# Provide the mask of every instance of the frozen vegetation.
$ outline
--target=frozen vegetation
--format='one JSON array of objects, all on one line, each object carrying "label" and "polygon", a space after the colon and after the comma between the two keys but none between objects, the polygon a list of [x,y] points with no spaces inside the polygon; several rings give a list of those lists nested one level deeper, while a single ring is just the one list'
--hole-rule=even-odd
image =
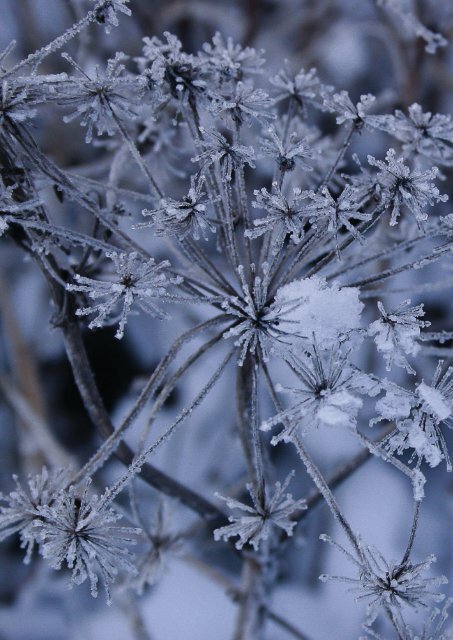
[{"label": "frozen vegetation", "polygon": [[453,159],[453,62],[449,39],[453,32],[451,3],[401,0],[285,1],[164,3],[141,0],[64,0],[54,3],[3,0],[7,6],[0,59],[0,257],[2,466],[0,504],[0,639],[132,638],[138,640],[348,640],[352,639],[445,640],[453,637],[449,622],[451,562],[453,375],[452,271],[453,217],[450,207]]}]

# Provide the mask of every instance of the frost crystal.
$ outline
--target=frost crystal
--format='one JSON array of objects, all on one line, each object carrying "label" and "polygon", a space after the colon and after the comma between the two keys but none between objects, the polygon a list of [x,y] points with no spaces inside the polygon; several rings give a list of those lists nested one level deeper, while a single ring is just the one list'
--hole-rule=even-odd
[{"label": "frost crystal", "polygon": [[252,484],[247,484],[246,487],[252,499],[252,506],[231,498],[227,498],[217,494],[219,498],[225,501],[230,509],[236,509],[248,515],[233,515],[228,517],[231,524],[214,530],[214,540],[226,540],[231,537],[239,536],[239,540],[235,544],[237,549],[242,549],[247,542],[257,551],[261,542],[268,539],[272,525],[285,531],[288,536],[292,535],[297,522],[293,518],[297,511],[307,508],[304,499],[294,500],[291,493],[284,493],[294,474],[294,470],[287,477],[283,483],[276,482],[274,492],[272,496],[265,495],[263,499],[259,497]]},{"label": "frost crystal", "polygon": [[142,310],[151,315],[163,319],[168,316],[159,308],[154,301],[160,299],[173,299],[167,291],[168,284],[180,284],[182,280],[178,278],[168,278],[164,271],[169,265],[168,260],[156,264],[154,260],[141,258],[136,252],[124,253],[109,252],[105,255],[112,260],[115,266],[117,279],[113,281],[97,280],[79,275],[74,276],[78,284],[69,284],[65,287],[70,291],[86,293],[91,300],[106,298],[105,301],[91,306],[77,309],[76,314],[81,316],[96,314],[96,318],[89,323],[90,328],[100,327],[110,324],[120,323],[116,334],[117,339],[122,338],[128,315],[133,304],[138,305]]},{"label": "frost crystal", "polygon": [[368,162],[381,170],[378,174],[378,179],[382,188],[382,201],[385,208],[392,208],[390,225],[396,225],[403,207],[407,208],[415,217],[417,223],[423,222],[428,216],[425,210],[428,205],[432,206],[437,202],[445,202],[449,199],[447,195],[440,195],[439,189],[432,183],[439,171],[436,166],[428,171],[412,171],[404,162],[402,158],[396,158],[396,153],[394,149],[389,149],[386,155],[386,161],[377,160],[372,156],[368,156]]},{"label": "frost crystal", "polygon": [[234,43],[231,37],[227,37],[226,42],[220,32],[216,32],[212,39],[212,43],[205,43],[203,46],[202,58],[211,70],[216,74],[219,83],[232,80],[242,80],[246,74],[258,74],[263,72],[261,68],[265,61],[262,55],[263,51],[257,52],[254,48],[248,47],[243,48],[241,45]]},{"label": "frost crystal", "polygon": [[144,37],[143,57],[138,59],[139,64],[144,71],[151,84],[168,90],[171,96],[183,105],[187,104],[190,96],[204,94],[206,84],[202,77],[201,63],[193,56],[182,51],[182,45],[177,37],[165,31],[166,43],[155,37]]},{"label": "frost crystal", "polygon": [[404,26],[408,33],[414,36],[422,38],[426,42],[425,51],[430,54],[435,54],[439,47],[444,47],[448,45],[448,40],[439,33],[434,32],[425,26],[408,7],[404,0],[378,0],[378,4],[387,8],[394,13]]},{"label": "frost crystal", "polygon": [[407,361],[405,354],[416,355],[420,349],[420,345],[416,341],[420,334],[420,329],[428,327],[431,323],[419,319],[424,313],[422,304],[409,308],[410,300],[404,300],[397,308],[387,313],[381,302],[376,303],[381,314],[381,318],[373,322],[369,328],[369,334],[373,336],[378,350],[384,355],[387,371],[390,371],[393,364],[405,368],[408,373],[415,374],[414,370]]},{"label": "frost crystal", "polygon": [[301,107],[306,103],[317,103],[321,102],[320,95],[322,91],[327,91],[327,87],[324,88],[316,74],[316,69],[312,68],[307,72],[303,69],[294,74],[286,60],[284,68],[279,71],[277,75],[271,78],[270,82],[276,89],[274,98],[276,102],[289,98],[293,98]]},{"label": "frost crystal", "polygon": [[284,305],[267,302],[270,272],[267,263],[262,264],[262,275],[255,275],[251,289],[246,280],[243,267],[238,267],[242,286],[242,297],[231,296],[223,302],[222,306],[225,311],[239,321],[222,336],[226,339],[232,337],[236,338],[235,345],[240,348],[238,364],[242,366],[248,353],[255,354],[267,362],[269,355],[269,342],[273,350],[279,343],[284,344],[284,338],[291,338],[293,334],[291,325],[288,331],[282,330],[280,326],[280,319],[285,311],[292,309],[293,303]]},{"label": "frost crystal", "polygon": [[80,585],[89,577],[92,597],[96,597],[98,592],[98,574],[100,574],[107,595],[107,604],[111,603],[110,585],[114,582],[120,568],[134,574],[136,570],[132,562],[134,557],[124,546],[136,543],[134,537],[139,533],[139,528],[119,527],[115,523],[122,516],[103,503],[101,498],[88,496],[89,483],[87,483],[80,497],[72,486],[68,491],[60,493],[53,504],[40,509],[42,519],[38,524],[42,553],[54,569],[60,569],[64,563],[72,570],[71,585]]},{"label": "frost crystal", "polygon": [[412,457],[423,459],[432,467],[437,466],[444,457],[446,461],[448,471],[452,471],[452,466],[446,443],[440,428],[443,424],[453,430],[453,367],[448,367],[443,373],[443,361],[439,361],[431,387],[423,382],[417,386],[414,393],[409,392],[394,385],[390,385],[385,397],[376,403],[376,409],[380,414],[380,419],[394,420],[398,429],[398,433],[390,438],[388,445],[389,449],[399,453],[409,448],[415,449]]},{"label": "frost crystal", "polygon": [[24,217],[23,214],[28,214],[38,207],[40,203],[38,199],[32,199],[23,201],[14,194],[18,185],[4,187],[0,178],[0,237],[7,231],[10,222],[19,222]]},{"label": "frost crystal", "polygon": [[9,122],[16,124],[24,122],[26,120],[35,116],[36,112],[29,103],[27,89],[22,86],[16,86],[5,80],[2,83],[0,93],[0,126],[7,126]]},{"label": "frost crystal", "polygon": [[200,129],[203,135],[203,139],[199,141],[199,145],[203,151],[191,159],[194,162],[199,162],[201,166],[201,170],[205,173],[210,166],[219,162],[222,178],[228,182],[231,182],[233,170],[246,164],[253,168],[255,167],[255,152],[253,148],[238,144],[230,144],[223,134],[213,129],[205,130],[201,127]]},{"label": "frost crystal", "polygon": [[[105,25],[105,29],[106,33],[110,33],[112,27],[118,27],[119,22],[117,13],[122,13],[128,16],[131,16],[131,10],[126,6],[129,2],[129,0],[103,0],[102,2],[98,2],[95,10],[96,14],[96,21],[101,24]],[[95,2],[98,0],[92,0]]]},{"label": "frost crystal", "polygon": [[294,343],[306,339],[310,340],[314,337],[323,349],[328,349],[342,339],[346,339],[350,333],[359,328],[361,311],[363,306],[358,297],[359,291],[353,288],[340,289],[338,284],[334,283],[329,287],[325,280],[316,276],[302,280],[297,280],[279,288],[273,302],[268,302],[269,268],[265,262],[262,267],[262,275],[255,275],[252,288],[247,284],[242,266],[240,270],[243,292],[243,297],[231,297],[223,302],[222,306],[227,313],[240,320],[224,334],[224,339],[237,335],[236,346],[241,347],[238,364],[242,365],[247,353],[258,353],[267,361],[269,354],[269,343],[272,352],[287,353]]},{"label": "frost crystal", "polygon": [[165,569],[168,556],[178,552],[182,544],[181,536],[171,532],[167,520],[165,516],[164,503],[160,500],[155,523],[154,522],[152,528],[144,527],[143,533],[149,546],[146,552],[137,558],[137,572],[128,583],[141,595],[144,591],[146,586],[154,586],[160,579]]},{"label": "frost crystal", "polygon": [[268,94],[261,89],[255,89],[250,82],[244,82],[240,81],[235,84],[231,93],[228,93],[224,96],[216,95],[211,107],[214,115],[226,118],[231,121],[235,125],[240,125],[244,123],[250,127],[254,119],[263,122],[274,118],[274,115],[267,110],[270,105],[270,100]]},{"label": "frost crystal", "polygon": [[267,132],[268,138],[263,138],[261,149],[264,154],[276,160],[278,167],[282,173],[291,171],[297,166],[307,171],[312,171],[312,166],[306,161],[312,159],[314,154],[306,138],[299,140],[296,132],[291,133],[289,136],[279,136],[275,128],[271,127]]},{"label": "frost crystal", "polygon": [[[443,628],[448,619],[450,609],[453,603],[453,598],[449,598],[441,609],[433,607],[428,616],[420,631],[414,631],[412,627],[407,626],[405,630],[407,640],[453,640],[453,631]],[[366,638],[361,638],[358,640],[366,640],[369,638],[376,640],[387,640],[377,633],[368,625],[364,625],[364,629],[367,634]]]}]

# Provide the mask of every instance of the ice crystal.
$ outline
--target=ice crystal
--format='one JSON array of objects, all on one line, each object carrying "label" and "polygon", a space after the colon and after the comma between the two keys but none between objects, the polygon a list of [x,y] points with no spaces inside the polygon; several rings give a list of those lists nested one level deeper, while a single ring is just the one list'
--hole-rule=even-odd
[{"label": "ice crystal", "polygon": [[375,173],[364,167],[356,154],[352,155],[353,160],[360,170],[360,172],[356,174],[344,176],[354,189],[355,197],[356,202],[361,204],[363,206],[371,203],[375,205],[376,203],[380,202],[382,189]]},{"label": "ice crystal", "polygon": [[129,583],[141,596],[147,586],[153,586],[160,580],[165,569],[168,557],[178,552],[182,544],[181,536],[175,533],[171,532],[164,508],[164,503],[160,500],[155,521],[151,527],[144,527],[143,533],[145,537],[147,545],[146,551],[138,557],[136,565],[137,569],[136,575],[131,578]]},{"label": "ice crystal", "polygon": [[448,618],[449,610],[453,603],[453,598],[449,598],[445,603],[441,610],[436,607],[432,610],[420,633],[415,631],[411,628],[408,629],[410,640],[453,640],[453,630],[450,630],[443,628]]},{"label": "ice crystal", "polygon": [[[420,631],[415,631],[412,627],[406,626],[405,631],[407,640],[453,640],[453,631],[443,628],[448,618],[450,608],[453,603],[453,597],[447,600],[442,608],[433,607],[426,619]],[[365,624],[363,628],[367,634],[366,638],[362,637],[358,640],[366,640],[369,638],[376,640],[386,640],[383,636],[374,631],[371,626]]]},{"label": "ice crystal", "polygon": [[222,303],[224,310],[236,320],[235,324],[222,335],[226,339],[232,337],[236,338],[235,344],[239,349],[238,365],[242,366],[248,353],[255,354],[266,362],[269,357],[269,350],[285,344],[285,339],[291,339],[294,335],[292,324],[287,325],[288,329],[283,329],[280,325],[281,318],[299,302],[290,301],[289,303],[277,304],[268,301],[268,292],[270,272],[268,263],[263,263],[261,273],[253,276],[253,287],[248,286],[243,267],[239,266],[242,288],[242,297],[231,296]]},{"label": "ice crystal", "polygon": [[65,563],[72,573],[70,585],[79,585],[89,578],[92,596],[97,597],[98,589],[99,573],[106,592],[107,602],[111,603],[110,587],[121,569],[131,573],[137,572],[133,562],[134,556],[124,545],[135,544],[139,529],[119,526],[115,524],[121,516],[98,497],[88,495],[89,484],[88,482],[80,496],[73,486],[58,495],[54,504],[40,508],[42,519],[38,523],[42,554],[50,563],[53,568],[59,570]]},{"label": "ice crystal", "polygon": [[262,67],[265,61],[262,55],[264,51],[257,51],[253,48],[249,47],[244,48],[240,45],[234,43],[231,37],[224,39],[220,32],[216,32],[212,39],[212,43],[206,43],[203,45],[202,58],[217,78],[220,84],[233,80],[241,80],[248,74],[257,74],[262,73]]},{"label": "ice crystal", "polygon": [[411,35],[422,38],[425,42],[425,51],[430,54],[435,54],[438,48],[447,46],[448,40],[441,34],[433,31],[424,25],[408,7],[404,0],[378,0],[378,4],[388,9],[397,16],[398,21],[404,26],[407,32]]},{"label": "ice crystal", "polygon": [[29,475],[26,488],[20,484],[17,476],[13,476],[17,488],[7,496],[0,494],[0,501],[6,504],[0,507],[0,541],[18,531],[21,539],[21,548],[26,549],[25,564],[30,561],[34,546],[37,540],[38,531],[35,525],[41,518],[41,508],[52,504],[60,491],[64,488],[64,484],[67,479],[67,471],[62,469],[50,471],[44,466],[41,472],[35,476]]},{"label": "ice crystal", "polygon": [[387,312],[381,302],[376,303],[381,314],[381,318],[373,322],[369,328],[369,334],[373,336],[378,350],[384,355],[387,371],[390,371],[393,364],[405,368],[408,373],[415,374],[414,370],[408,362],[405,354],[416,355],[421,347],[416,339],[420,336],[420,329],[427,327],[431,324],[418,318],[425,315],[422,304],[409,308],[410,300],[405,300],[396,308],[391,311]]},{"label": "ice crystal", "polygon": [[36,115],[36,111],[28,99],[28,95],[27,88],[20,85],[16,86],[7,80],[2,81],[0,93],[0,126],[5,127],[10,122],[17,124],[25,121],[30,118],[32,118]]},{"label": "ice crystal", "polygon": [[0,236],[7,231],[8,227],[11,222],[20,222],[24,217],[26,218],[38,207],[40,203],[38,199],[23,200],[15,195],[19,185],[9,186],[5,187],[0,179]]},{"label": "ice crystal", "polygon": [[360,327],[360,316],[363,305],[358,298],[358,290],[351,288],[344,288],[340,290],[338,284],[328,286],[325,280],[316,276],[302,280],[293,281],[279,288],[273,301],[268,299],[269,278],[271,274],[267,263],[263,263],[261,274],[254,276],[251,289],[246,280],[243,267],[239,267],[243,292],[241,297],[231,296],[221,304],[225,311],[237,320],[234,326],[224,333],[224,338],[236,337],[236,346],[240,347],[239,364],[242,365],[247,353],[256,354],[267,362],[270,352],[284,355],[296,344],[300,345],[305,340],[311,340],[314,336],[323,349],[328,349],[340,339],[345,340],[352,333]]},{"label": "ice crystal", "polygon": [[287,535],[291,536],[296,525],[295,514],[306,507],[305,499],[294,500],[291,493],[285,492],[294,474],[294,470],[287,477],[283,483],[276,482],[273,494],[269,495],[267,491],[262,499],[250,482],[246,487],[252,500],[252,506],[236,500],[216,494],[220,499],[225,501],[230,509],[236,509],[244,514],[229,516],[230,525],[219,528],[214,531],[214,537],[216,541],[238,536],[239,540],[235,543],[236,549],[242,549],[247,542],[257,551],[262,541],[267,540],[273,526],[285,531]]},{"label": "ice crystal", "polygon": [[274,98],[276,102],[289,98],[294,99],[300,106],[304,106],[305,104],[318,103],[322,102],[321,93],[327,93],[327,88],[322,85],[317,75],[316,69],[312,68],[307,73],[303,68],[296,73],[291,70],[289,63],[286,60],[285,67],[278,72],[270,81],[275,88],[275,94]]},{"label": "ice crystal", "polygon": [[146,313],[162,319],[168,316],[157,304],[158,300],[172,299],[166,288],[171,284],[177,284],[181,283],[181,278],[169,278],[164,271],[169,265],[168,260],[157,263],[152,259],[143,259],[136,252],[124,253],[109,252],[105,255],[113,261],[116,271],[116,280],[98,280],[76,274],[75,279],[78,284],[69,284],[65,287],[69,291],[85,293],[91,300],[106,299],[95,305],[77,309],[76,314],[82,316],[96,314],[95,318],[89,324],[90,328],[100,327],[118,322],[116,337],[122,339],[128,315],[134,303]]},{"label": "ice crystal", "polygon": [[144,37],[143,56],[138,59],[139,65],[145,72],[151,84],[159,87],[169,92],[170,96],[183,104],[187,104],[190,97],[203,94],[205,90],[206,84],[202,76],[202,64],[196,57],[182,51],[182,45],[178,38],[172,34],[165,32],[166,43],[155,37]]},{"label": "ice crystal", "polygon": [[375,404],[381,419],[394,420],[398,429],[398,433],[390,438],[388,445],[391,450],[400,453],[406,449],[414,449],[413,456],[424,460],[432,467],[437,466],[444,457],[448,471],[452,471],[452,466],[446,443],[440,427],[445,424],[448,428],[453,429],[452,413],[453,409],[453,367],[448,367],[443,372],[443,361],[439,361],[431,386],[423,382],[416,387],[415,392],[409,392],[395,385],[389,385],[385,396]]},{"label": "ice crystal", "polygon": [[255,119],[261,122],[272,120],[275,116],[266,109],[270,106],[270,100],[268,95],[264,90],[255,88],[251,82],[245,81],[239,81],[234,86],[230,92],[223,95],[217,94],[214,98],[211,108],[215,115],[225,119],[234,125],[241,125],[244,123],[250,126]]},{"label": "ice crystal", "polygon": [[426,206],[432,206],[437,202],[444,202],[448,200],[448,195],[440,195],[439,189],[435,185],[433,181],[439,172],[436,166],[428,171],[411,171],[402,158],[396,158],[395,149],[391,149],[387,152],[385,161],[377,160],[372,156],[368,156],[368,163],[379,168],[378,179],[382,188],[382,202],[386,209],[392,207],[390,225],[397,225],[403,206],[409,210],[419,224],[427,219]]}]

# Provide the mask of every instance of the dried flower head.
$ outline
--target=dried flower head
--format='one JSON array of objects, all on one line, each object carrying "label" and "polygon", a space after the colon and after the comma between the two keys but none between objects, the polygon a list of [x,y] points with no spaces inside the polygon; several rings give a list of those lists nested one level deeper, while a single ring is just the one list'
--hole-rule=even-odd
[{"label": "dried flower head", "polygon": [[180,284],[183,279],[166,276],[165,269],[170,266],[167,260],[157,264],[152,258],[146,259],[139,256],[137,252],[125,253],[107,252],[106,256],[113,261],[116,271],[115,280],[98,280],[79,275],[75,276],[77,284],[68,284],[66,287],[68,291],[85,293],[92,301],[105,297],[104,301],[94,305],[77,309],[76,314],[82,316],[96,314],[95,318],[89,324],[90,328],[100,327],[118,322],[117,338],[122,339],[129,314],[133,304],[138,305],[142,310],[151,315],[163,319],[167,317],[166,313],[156,305],[156,301],[174,299],[167,291],[167,287],[171,284]]},{"label": "dried flower head", "polygon": [[121,569],[134,574],[136,569],[133,563],[134,555],[124,546],[134,544],[141,529],[117,526],[116,523],[121,516],[100,498],[88,496],[90,482],[87,482],[80,496],[73,486],[59,494],[53,504],[40,509],[41,519],[37,524],[42,553],[54,569],[60,569],[65,563],[72,573],[70,585],[80,585],[88,578],[90,582],[92,596],[96,597],[98,592],[99,573],[106,592],[107,604],[111,604],[111,594],[110,587]]},{"label": "dried flower head", "polygon": [[350,364],[348,354],[342,354],[336,346],[330,352],[320,353],[315,343],[304,357],[292,357],[287,361],[300,384],[297,388],[277,386],[277,390],[292,394],[296,400],[295,404],[262,423],[261,429],[266,431],[279,424],[284,423],[284,429],[272,439],[272,445],[282,441],[290,441],[294,433],[303,432],[321,425],[336,426],[354,426],[363,402],[359,395],[373,392],[376,385],[371,379]]},{"label": "dried flower head", "polygon": [[368,156],[368,163],[379,168],[378,179],[382,189],[382,203],[385,208],[392,208],[391,214],[390,225],[397,225],[403,207],[407,208],[419,224],[427,219],[426,206],[432,206],[437,202],[445,202],[449,199],[447,195],[441,195],[433,181],[439,172],[436,166],[428,171],[412,171],[404,162],[403,158],[396,158],[396,153],[394,149],[387,150],[386,161],[377,160],[372,156]]},{"label": "dried flower head", "polygon": [[358,594],[356,600],[367,600],[367,624],[371,625],[381,611],[389,612],[392,620],[402,637],[406,638],[406,624],[403,617],[403,612],[407,607],[415,609],[427,607],[427,600],[439,602],[445,598],[444,594],[434,591],[439,586],[448,582],[445,576],[430,578],[423,575],[436,559],[433,555],[418,563],[413,563],[409,558],[400,563],[386,560],[382,554],[373,546],[360,544],[360,555],[353,556],[326,534],[321,534],[320,539],[333,545],[339,550],[356,566],[358,573],[356,578],[321,575],[320,580],[325,581],[331,579],[345,582],[351,585],[350,591]]},{"label": "dried flower head", "polygon": [[142,212],[143,216],[151,218],[151,222],[139,224],[134,228],[141,228],[153,226],[157,236],[170,235],[175,235],[181,240],[191,234],[198,241],[201,235],[207,240],[207,229],[214,233],[217,229],[207,216],[207,207],[209,203],[204,188],[204,177],[197,179],[192,175],[190,188],[187,195],[180,200],[169,198],[162,199],[160,207],[150,210],[145,208]]},{"label": "dried flower head", "polygon": [[71,114],[64,117],[64,122],[69,122],[80,117],[82,126],[87,127],[85,139],[87,143],[91,142],[94,134],[101,135],[105,133],[110,136],[114,135],[118,129],[118,123],[132,121],[137,118],[146,85],[146,78],[124,73],[125,67],[123,63],[128,57],[118,52],[114,57],[108,61],[105,73],[101,73],[98,66],[95,71],[95,78],[89,77],[83,70],[69,55],[63,54],[64,58],[78,71],[81,77],[64,82],[59,96],[59,104],[75,107],[75,111]]},{"label": "dried flower head", "polygon": [[284,530],[288,536],[292,535],[297,522],[294,517],[297,512],[307,507],[304,499],[294,500],[290,493],[284,493],[294,474],[293,470],[287,477],[283,483],[276,482],[274,492],[270,497],[266,493],[261,499],[252,484],[247,484],[246,487],[252,499],[252,506],[231,498],[226,498],[216,493],[217,497],[225,501],[230,509],[236,509],[248,515],[233,515],[228,517],[231,524],[214,530],[214,540],[226,540],[231,537],[239,536],[235,546],[241,550],[246,543],[251,544],[256,552],[263,540],[267,540],[273,526]]},{"label": "dried flower head", "polygon": [[17,488],[7,496],[0,494],[0,501],[4,502],[6,506],[0,506],[0,540],[4,540],[8,536],[18,532],[21,539],[21,547],[26,549],[25,563],[29,563],[39,533],[34,524],[42,518],[42,508],[53,504],[58,494],[64,487],[67,476],[67,470],[62,469],[50,471],[44,466],[41,472],[35,476],[29,475],[26,488],[20,484],[17,476],[13,476]]},{"label": "dried flower head", "polygon": [[378,351],[384,355],[387,371],[390,371],[393,364],[405,368],[408,373],[415,374],[415,370],[410,366],[405,354],[416,355],[421,347],[416,339],[420,336],[420,329],[427,327],[431,324],[418,318],[425,315],[422,304],[409,308],[410,300],[405,300],[396,308],[391,311],[387,312],[379,300],[377,304],[381,317],[369,326],[369,334],[373,335]]}]

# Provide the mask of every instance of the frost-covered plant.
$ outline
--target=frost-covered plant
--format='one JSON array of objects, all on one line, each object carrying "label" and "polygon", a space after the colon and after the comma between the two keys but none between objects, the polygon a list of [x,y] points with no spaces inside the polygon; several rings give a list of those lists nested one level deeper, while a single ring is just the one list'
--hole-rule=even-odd
[{"label": "frost-covered plant", "polygon": [[119,527],[115,523],[121,516],[100,498],[88,496],[89,482],[80,494],[72,486],[66,491],[59,492],[52,504],[41,507],[35,525],[37,529],[43,557],[49,560],[53,569],[60,569],[64,563],[71,571],[71,584],[78,585],[89,579],[91,588],[91,594],[96,598],[98,591],[98,574],[100,574],[107,598],[107,602],[111,603],[110,586],[122,568],[134,574],[136,570],[132,561],[134,557],[124,545],[135,544],[134,536],[141,530],[129,527]]},{"label": "frost-covered plant", "polygon": [[451,460],[441,426],[453,428],[452,414],[453,410],[453,368],[449,367],[445,369],[443,361],[439,361],[431,385],[427,385],[424,381],[416,386],[414,391],[408,391],[394,385],[388,386],[385,396],[378,401],[376,408],[380,415],[378,419],[392,420],[396,424],[397,432],[389,438],[388,445],[391,450],[401,452],[406,449],[414,449],[412,457],[416,457],[419,461],[423,459],[433,467],[438,465],[442,459],[445,459],[448,471],[452,470]]},{"label": "frost-covered plant", "polygon": [[358,578],[353,578],[323,575],[319,577],[323,581],[331,579],[343,581],[350,585],[350,591],[357,593],[356,600],[367,600],[367,624],[371,625],[376,619],[380,610],[384,610],[392,621],[399,635],[403,638],[407,637],[407,626],[403,616],[405,608],[414,608],[427,607],[427,601],[440,602],[445,599],[445,595],[432,590],[447,582],[446,576],[436,577],[427,577],[423,575],[436,558],[432,555],[420,562],[414,564],[406,557],[400,562],[386,560],[382,554],[373,546],[360,544],[356,558],[326,535],[322,535],[321,539],[337,547],[356,567],[358,571]]},{"label": "frost-covered plant", "polygon": [[5,504],[0,507],[0,539],[2,540],[14,533],[19,532],[21,540],[21,547],[26,549],[25,563],[30,562],[34,546],[38,538],[38,530],[35,525],[42,517],[42,509],[53,504],[67,477],[66,470],[49,471],[45,466],[42,471],[34,477],[30,475],[27,482],[27,487],[22,487],[17,476],[13,476],[17,488],[7,496],[1,494],[0,499]]},{"label": "frost-covered plant", "polygon": [[131,307],[135,303],[148,314],[162,318],[168,317],[155,303],[154,300],[173,299],[166,291],[169,284],[180,284],[182,279],[178,277],[174,278],[168,278],[164,270],[171,264],[167,261],[156,264],[153,259],[143,260],[136,252],[126,253],[105,252],[105,256],[113,261],[116,271],[116,281],[95,280],[76,273],[75,278],[77,284],[67,284],[66,289],[70,291],[85,293],[90,299],[95,300],[105,297],[105,300],[92,306],[77,309],[76,313],[80,316],[97,314],[94,320],[90,321],[90,328],[101,327],[108,323],[118,323],[117,338],[123,338],[124,330]]},{"label": "frost-covered plant", "polygon": [[395,150],[391,148],[386,155],[385,161],[377,160],[372,156],[368,156],[368,162],[373,166],[379,167],[380,171],[377,176],[377,180],[382,188],[382,201],[384,208],[392,208],[390,224],[396,225],[401,214],[403,207],[407,208],[415,217],[418,223],[421,223],[429,218],[425,208],[441,201],[445,202],[448,198],[447,194],[441,195],[433,180],[437,177],[438,169],[434,167],[428,171],[411,171],[402,158],[397,158]]},{"label": "frost-covered plant", "polygon": [[390,371],[393,364],[405,368],[407,372],[412,374],[416,373],[407,360],[405,354],[416,355],[420,349],[420,345],[417,341],[420,335],[420,329],[428,327],[431,323],[418,319],[425,315],[422,304],[409,308],[410,300],[405,300],[394,310],[387,312],[379,300],[377,305],[381,315],[379,319],[370,324],[369,331],[370,335],[374,335],[377,349],[384,355],[387,370]]},{"label": "frost-covered plant", "polygon": [[[234,634],[235,640],[264,640],[269,620],[298,639],[307,636],[273,609],[272,593],[289,583],[285,568],[309,551],[310,539],[294,545],[293,530],[323,499],[351,549],[343,551],[357,568],[357,577],[346,579],[368,604],[367,634],[379,638],[376,623],[387,617],[387,632],[400,640],[416,639],[406,608],[424,609],[445,579],[423,577],[434,557],[416,563],[412,551],[425,486],[430,487],[431,469],[443,459],[451,472],[447,431],[453,427],[453,368],[439,359],[450,357],[453,328],[432,314],[430,293],[451,285],[451,275],[438,274],[451,262],[453,223],[436,180],[449,177],[453,145],[451,118],[403,97],[415,75],[409,73],[398,101],[391,92],[364,87],[355,94],[322,82],[315,69],[267,66],[262,53],[218,32],[197,51],[186,52],[176,34],[148,35],[133,56],[118,52],[99,60],[81,39],[78,54],[63,51],[85,28],[99,24],[108,32],[135,9],[126,0],[97,0],[70,30],[21,61],[7,65],[12,46],[0,56],[0,232],[2,247],[23,252],[45,281],[54,309],[52,325],[61,332],[69,366],[89,419],[103,437],[100,446],[78,451],[73,473],[42,470],[1,498],[0,541],[18,533],[29,563],[34,546],[53,569],[69,569],[71,584],[89,582],[94,596],[100,579],[111,602],[113,586],[149,597],[164,571],[166,557],[174,553],[222,585],[239,609]],[[335,487],[356,472],[371,457],[384,462],[412,484],[415,514],[402,562],[393,562],[360,539],[334,496]],[[53,469],[52,425],[37,401],[13,322],[5,312],[15,366],[21,362],[27,373],[14,384],[1,375],[0,386],[26,435]],[[141,390],[126,370],[128,390],[107,403],[84,343],[92,330],[94,343],[112,324],[124,349],[143,356]],[[87,133],[67,163],[45,140],[45,125],[57,119],[61,128],[78,120]],[[431,54],[445,42],[411,11],[406,12],[407,38],[422,37]],[[178,534],[166,526],[162,496],[177,503]],[[65,73],[44,73],[44,64],[62,50]],[[378,13],[402,15],[402,2],[378,2]],[[423,639],[445,629],[428,612]],[[339,442],[350,451],[338,469],[330,469]],[[159,493],[156,522],[148,524],[156,502],[138,476]],[[110,472],[113,455],[127,467],[114,480]],[[377,37],[399,32],[387,16]],[[183,444],[176,455],[169,442],[175,432]],[[307,491],[306,497],[295,499],[286,491],[292,477],[296,495]],[[117,376],[128,363],[120,357],[112,366]],[[211,497],[219,496],[234,513],[226,513]],[[135,527],[116,525],[121,512]],[[90,493],[90,486],[106,481],[106,490]],[[132,313],[141,316],[138,323],[127,322]],[[127,547],[139,541],[135,556]],[[391,52],[402,51],[404,37]],[[151,463],[158,451],[159,469]]]},{"label": "frost-covered plant", "polygon": [[239,539],[235,545],[237,549],[242,549],[247,542],[257,551],[260,545],[269,538],[271,528],[276,527],[285,531],[288,536],[292,536],[296,521],[292,518],[297,512],[306,508],[305,499],[294,500],[291,493],[284,493],[294,475],[294,470],[287,477],[283,483],[277,482],[272,495],[268,497],[262,490],[258,494],[252,484],[245,485],[252,499],[252,506],[236,500],[218,495],[221,499],[226,501],[228,508],[243,511],[244,515],[232,515],[228,518],[231,523],[214,531],[215,540],[227,539],[238,535]]},{"label": "frost-covered plant", "polygon": [[275,444],[281,440],[290,441],[293,433],[299,429],[303,432],[321,425],[327,425],[337,427],[355,425],[358,413],[363,404],[359,394],[368,393],[374,394],[375,383],[364,374],[351,365],[348,355],[341,352],[341,348],[337,345],[332,346],[330,350],[321,354],[315,342],[303,359],[289,358],[288,364],[297,377],[301,386],[297,388],[276,387],[276,391],[284,391],[296,397],[297,401],[292,407],[281,412],[261,425],[261,430],[267,430],[281,422],[285,423],[285,429],[271,441]]}]

